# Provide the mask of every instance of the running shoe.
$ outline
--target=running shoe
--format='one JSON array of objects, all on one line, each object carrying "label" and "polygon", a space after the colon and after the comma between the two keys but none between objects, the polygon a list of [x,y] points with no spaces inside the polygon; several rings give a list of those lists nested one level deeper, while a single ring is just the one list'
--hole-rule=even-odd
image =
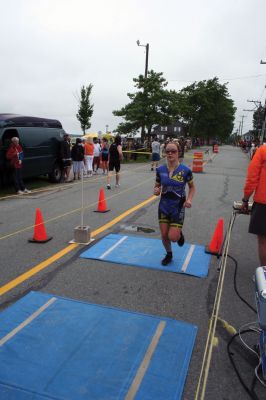
[{"label": "running shoe", "polygon": [[184,245],[185,241],[185,239],[183,234],[181,231],[181,235],[180,238],[177,242],[178,246],[182,247]]},{"label": "running shoe", "polygon": [[111,185],[109,184],[107,184],[107,189],[110,190],[111,189]]},{"label": "running shoe", "polygon": [[168,252],[165,257],[161,260],[161,264],[165,266],[169,264],[172,260],[172,254],[168,254]]}]

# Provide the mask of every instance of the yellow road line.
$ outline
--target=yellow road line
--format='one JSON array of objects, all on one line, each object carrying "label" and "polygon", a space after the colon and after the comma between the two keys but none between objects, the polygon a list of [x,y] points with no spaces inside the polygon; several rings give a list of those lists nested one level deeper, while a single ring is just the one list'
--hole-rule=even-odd
[{"label": "yellow road line", "polygon": [[[58,260],[79,246],[80,245],[75,243],[69,245],[63,249],[47,259],[16,278],[6,284],[0,288],[0,296],[6,293],[28,279],[35,275],[49,266],[54,262]],[[129,209],[112,220],[104,225],[97,229],[92,232],[92,237],[94,237],[105,231],[126,217],[149,203],[157,198],[156,196],[152,196],[144,201]]]},{"label": "yellow road line", "polygon": [[[154,180],[154,176],[152,176],[145,180],[144,180],[138,184],[127,189],[121,190],[115,194],[106,197],[106,200],[108,200],[121,195],[138,187],[141,186],[147,182],[151,180]],[[0,241],[16,235],[27,231],[32,229],[36,226],[38,226],[42,224],[38,224],[36,225],[31,225],[26,227],[2,236],[0,236]],[[46,224],[52,222],[75,213],[81,211],[81,208],[77,208],[52,218],[48,219],[43,222]],[[92,208],[92,207],[97,205],[98,204],[98,200],[93,203],[89,204],[86,206],[84,206],[84,210],[87,209]]]}]

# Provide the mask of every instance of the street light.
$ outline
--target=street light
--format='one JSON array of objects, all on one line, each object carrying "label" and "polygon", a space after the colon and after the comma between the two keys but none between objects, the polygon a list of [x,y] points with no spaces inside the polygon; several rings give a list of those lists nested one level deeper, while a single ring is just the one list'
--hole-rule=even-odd
[{"label": "street light", "polygon": [[145,78],[147,78],[148,70],[148,65],[149,49],[149,43],[148,43],[145,45],[140,44],[140,42],[138,39],[136,42],[138,46],[143,47],[147,48],[146,49],[146,53],[145,68]]},{"label": "street light", "polygon": [[[138,39],[136,42],[138,46],[143,47],[145,47],[146,51],[145,69],[145,79],[147,79],[148,71],[148,65],[149,49],[149,43],[148,43],[145,45],[140,44],[140,42]],[[141,128],[141,140],[144,140],[145,134],[145,128],[144,124]]]}]

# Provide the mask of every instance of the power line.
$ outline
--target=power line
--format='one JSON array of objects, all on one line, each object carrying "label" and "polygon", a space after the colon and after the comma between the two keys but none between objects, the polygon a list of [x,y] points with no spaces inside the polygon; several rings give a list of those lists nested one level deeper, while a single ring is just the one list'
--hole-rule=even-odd
[{"label": "power line", "polygon": [[[257,74],[259,75],[254,75],[238,77],[228,78],[218,78],[222,81],[229,81],[236,80],[247,79],[256,78],[264,76],[266,76],[266,74]],[[168,80],[168,82],[182,82],[193,83],[199,80]],[[203,79],[200,80],[207,80],[207,78]],[[210,79],[209,77],[208,79]],[[266,65],[266,62],[265,63]]]}]

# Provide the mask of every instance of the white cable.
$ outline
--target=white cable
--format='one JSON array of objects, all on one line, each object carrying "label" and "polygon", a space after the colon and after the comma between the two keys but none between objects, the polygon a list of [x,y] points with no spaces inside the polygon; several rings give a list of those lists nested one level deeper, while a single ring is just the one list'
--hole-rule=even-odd
[{"label": "white cable", "polygon": [[255,323],[256,325],[256,322],[253,322],[245,324],[244,325],[240,327],[238,332],[239,336],[240,339],[243,345],[253,353],[255,354],[258,359],[260,359],[260,357],[257,352],[250,347],[244,340],[241,335],[241,331],[242,331],[244,327],[249,327],[249,329],[255,332],[259,333],[261,332],[257,330],[255,326],[253,329],[252,325]]},{"label": "white cable", "polygon": [[262,381],[258,374],[258,368],[259,368],[261,364],[261,360],[260,359],[259,363],[255,368],[254,372],[256,377],[261,384],[265,387],[266,387],[266,383],[263,382],[265,381]]}]

